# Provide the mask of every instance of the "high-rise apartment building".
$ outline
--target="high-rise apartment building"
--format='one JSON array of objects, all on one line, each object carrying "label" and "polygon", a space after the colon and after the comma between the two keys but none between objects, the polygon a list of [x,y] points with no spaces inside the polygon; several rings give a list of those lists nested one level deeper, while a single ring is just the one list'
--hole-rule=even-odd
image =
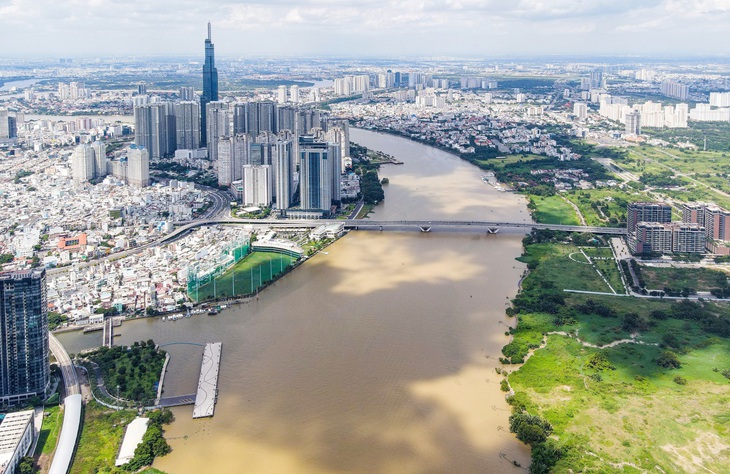
[{"label": "high-rise apartment building", "polygon": [[243,192],[242,201],[243,205],[268,206],[272,203],[272,174],[270,165],[243,165]]},{"label": "high-rise apartment building", "polygon": [[290,98],[291,102],[295,104],[299,103],[299,86],[297,85],[292,85],[290,88]]},{"label": "high-rise apartment building", "polygon": [[128,157],[126,174],[127,178],[127,183],[132,186],[139,187],[145,187],[149,185],[149,154],[147,149],[143,147],[134,145],[130,145],[128,152]]},{"label": "high-rise apartment building", "polygon": [[677,82],[671,81],[663,81],[660,85],[660,90],[663,95],[681,100],[687,100],[689,95],[689,86]]},{"label": "high-rise apartment building", "polygon": [[[180,101],[195,101],[196,98],[195,91],[194,87],[190,87],[185,86],[181,87],[179,93],[179,97]],[[196,146],[197,148],[197,143]]]},{"label": "high-rise apartment building", "polygon": [[198,102],[188,100],[175,104],[176,149],[197,149],[200,143],[200,114]]},{"label": "high-rise apartment building", "polygon": [[42,397],[48,388],[50,381],[50,370],[49,359],[46,275],[45,269],[34,269],[8,273],[0,273],[0,405],[14,404],[37,396]]},{"label": "high-rise apartment building", "polygon": [[174,104],[167,102],[158,102],[134,107],[135,131],[135,145],[146,148],[149,151],[150,159],[158,159],[173,154],[176,149],[176,121]]},{"label": "high-rise apartment building", "polygon": [[339,201],[340,191],[341,157],[339,144],[331,144],[324,142],[317,142],[312,136],[304,136],[299,138],[300,172],[300,198],[302,210],[313,210],[322,211],[325,215],[329,214],[334,201]]},{"label": "high-rise apartment building", "polygon": [[224,186],[230,186],[232,182],[242,179],[242,171],[243,165],[248,161],[248,149],[250,146],[250,140],[246,134],[237,134],[233,136],[220,137],[218,141],[218,149],[217,153],[218,161],[218,184]]},{"label": "high-rise apartment building", "polygon": [[0,108],[0,140],[7,139],[12,139],[17,137],[17,125],[16,118],[12,116],[6,108]]},{"label": "high-rise apartment building", "polygon": [[634,111],[625,115],[625,131],[626,135],[641,135],[641,113],[638,111]]},{"label": "high-rise apartment building", "polygon": [[200,100],[201,121],[200,144],[201,147],[207,146],[208,141],[207,130],[208,130],[206,113],[208,102],[219,101],[218,90],[218,72],[215,66],[214,47],[211,36],[211,25],[209,21],[208,26],[208,36],[205,42],[205,62],[203,68],[203,91]]},{"label": "high-rise apartment building", "polygon": [[74,182],[78,184],[86,182],[94,178],[95,176],[95,153],[93,147],[87,144],[83,144],[76,147],[72,155],[72,175]]},{"label": "high-rise apartment building", "polygon": [[230,123],[228,103],[220,101],[212,101],[207,104],[206,115],[208,157],[210,161],[217,161],[218,157],[218,142],[221,137],[230,136]]},{"label": "high-rise apartment building", "polygon": [[633,202],[628,204],[627,209],[627,230],[630,234],[635,231],[636,225],[640,222],[650,222],[667,223],[671,222],[672,214],[672,209],[670,205],[658,202]]},{"label": "high-rise apartment building", "polygon": [[97,140],[91,144],[94,151],[94,173],[95,177],[103,177],[107,175],[107,153],[106,155],[107,148],[106,144],[102,140]]},{"label": "high-rise apartment building", "polygon": [[279,87],[278,85],[277,96],[277,103],[280,104],[285,104],[287,101],[287,89],[285,85],[280,85]]},{"label": "high-rise apartment building", "polygon": [[272,168],[274,187],[273,191],[274,197],[274,208],[281,210],[287,210],[291,205],[294,192],[294,174],[293,151],[293,143],[289,140],[276,141],[275,148],[275,155]]},{"label": "high-rise apartment building", "polygon": [[573,109],[573,115],[575,115],[578,120],[582,121],[586,120],[588,113],[588,108],[586,103],[582,102],[575,102]]}]

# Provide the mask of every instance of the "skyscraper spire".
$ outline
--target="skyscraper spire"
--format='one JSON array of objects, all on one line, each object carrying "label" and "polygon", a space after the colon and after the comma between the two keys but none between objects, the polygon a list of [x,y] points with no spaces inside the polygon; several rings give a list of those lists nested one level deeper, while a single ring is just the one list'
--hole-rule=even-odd
[{"label": "skyscraper spire", "polygon": [[215,66],[214,51],[214,46],[211,40],[211,23],[208,21],[208,37],[205,41],[205,60],[203,68],[203,90],[200,100],[201,125],[200,136],[200,146],[203,147],[207,145],[207,103],[218,100],[218,77],[217,70]]}]

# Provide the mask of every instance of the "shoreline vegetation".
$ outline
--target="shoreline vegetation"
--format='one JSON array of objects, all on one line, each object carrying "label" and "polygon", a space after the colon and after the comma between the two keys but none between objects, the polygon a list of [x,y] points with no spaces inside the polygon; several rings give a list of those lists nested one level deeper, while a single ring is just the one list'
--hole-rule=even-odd
[{"label": "shoreline vegetation", "polygon": [[603,471],[722,472],[730,463],[730,413],[727,408],[730,397],[730,308],[724,304],[701,300],[664,301],[612,296],[569,293],[564,290],[607,292],[622,271],[615,261],[605,264],[612,250],[600,236],[533,230],[523,241],[523,256],[518,259],[529,266],[507,316],[518,318],[516,327],[508,331],[512,339],[503,349],[502,367],[496,370],[505,377],[500,385],[512,407],[510,430],[533,449],[530,473]]}]

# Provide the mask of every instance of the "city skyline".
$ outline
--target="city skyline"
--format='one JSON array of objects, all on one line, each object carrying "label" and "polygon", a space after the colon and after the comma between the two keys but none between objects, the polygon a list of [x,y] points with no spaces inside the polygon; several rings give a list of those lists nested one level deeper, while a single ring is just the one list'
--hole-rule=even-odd
[{"label": "city skyline", "polygon": [[730,51],[725,43],[715,39],[730,27],[730,4],[723,0],[648,0],[633,2],[560,0],[547,3],[527,0],[506,4],[492,0],[452,0],[437,2],[421,2],[406,0],[370,0],[358,3],[309,0],[303,2],[254,0],[241,3],[211,2],[202,5],[197,2],[156,2],[154,6],[132,1],[121,11],[112,1],[79,2],[71,9],[45,1],[11,0],[0,8],[0,30],[8,37],[15,38],[13,51],[6,51],[7,56],[37,56],[50,55],[73,56],[130,54],[143,55],[189,54],[197,49],[206,32],[201,17],[214,23],[220,56],[295,55],[344,55],[370,57],[386,53],[391,56],[458,55],[466,56],[543,55],[727,55]]}]

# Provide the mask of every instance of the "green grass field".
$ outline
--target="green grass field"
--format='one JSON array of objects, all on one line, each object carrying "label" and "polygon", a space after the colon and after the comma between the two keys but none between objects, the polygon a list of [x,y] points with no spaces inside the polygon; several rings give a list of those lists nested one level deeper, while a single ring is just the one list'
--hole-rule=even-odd
[{"label": "green grass field", "polygon": [[576,225],[580,225],[580,221],[574,209],[564,200],[557,194],[552,196],[533,196],[529,197],[537,208],[533,211],[533,217],[536,222],[551,224]]},{"label": "green grass field", "polygon": [[721,271],[704,268],[678,268],[656,267],[641,265],[641,273],[648,289],[663,289],[664,287],[679,288],[692,288],[698,291],[708,291],[712,289],[726,286],[728,274]]},{"label": "green grass field", "polygon": [[259,288],[286,270],[297,260],[293,257],[272,252],[253,252],[233,267],[215,279],[215,283],[211,282],[200,287],[197,294],[190,295],[198,301],[209,299],[242,295],[253,294]]},{"label": "green grass field", "polygon": [[[530,244],[521,260],[527,261],[531,270],[515,303],[519,320],[511,342],[504,350],[505,357],[519,360],[528,350],[538,348],[548,332],[561,331],[573,336],[554,334],[547,336],[547,345],[533,354],[525,364],[507,376],[515,394],[511,403],[548,420],[554,427],[553,436],[563,448],[564,455],[550,472],[726,472],[730,461],[730,382],[722,372],[730,370],[730,338],[718,337],[699,321],[688,316],[678,320],[681,303],[625,297],[560,293],[566,286],[575,284],[576,278],[588,278],[580,267],[591,268],[587,265],[567,262],[580,249],[570,245],[555,243]],[[546,307],[551,313],[520,310],[519,299],[525,299],[533,305],[562,294],[565,303]],[[656,361],[667,348],[676,353],[681,368],[672,369],[661,366]],[[706,302],[700,306],[718,318],[730,318],[730,308]],[[592,257],[607,257],[609,249],[583,248]],[[634,341],[600,349],[586,345],[605,346],[631,337],[631,333],[639,333]],[[626,320],[634,313],[640,322],[639,328],[626,328]],[[601,354],[606,362],[602,365],[592,364],[594,354]],[[586,286],[597,284],[593,277]]]},{"label": "green grass field", "polygon": [[44,408],[44,416],[38,441],[36,447],[35,455],[50,454],[54,452],[60,431],[63,419],[63,414],[60,409],[60,406],[53,406]]},{"label": "green grass field", "polygon": [[125,410],[119,411],[109,410],[93,401],[86,404],[81,435],[70,472],[77,473],[107,473],[113,471],[115,459],[124,434],[125,426],[135,418],[136,412]]}]

